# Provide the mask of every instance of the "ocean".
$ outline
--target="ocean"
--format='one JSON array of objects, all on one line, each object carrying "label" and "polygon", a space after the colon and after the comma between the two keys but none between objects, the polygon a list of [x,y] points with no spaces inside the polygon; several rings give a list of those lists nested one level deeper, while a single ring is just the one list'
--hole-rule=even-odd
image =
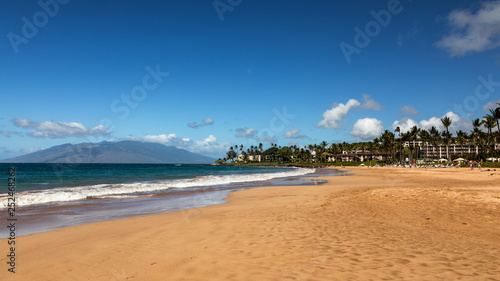
[{"label": "ocean", "polygon": [[[113,219],[175,211],[224,203],[224,199],[230,192],[258,186],[306,184],[317,184],[322,182],[312,180],[306,181],[300,177],[313,176],[318,172],[314,169],[299,168],[231,166],[168,164],[1,164],[0,166],[0,182],[3,187],[0,193],[0,217],[6,222],[8,218],[16,217],[18,226],[18,235],[28,234],[46,231],[68,226]],[[8,194],[9,171],[15,168],[15,193]],[[15,213],[9,212],[7,204],[12,202],[11,195],[15,197]],[[7,232],[1,231],[0,237],[7,237]]]}]

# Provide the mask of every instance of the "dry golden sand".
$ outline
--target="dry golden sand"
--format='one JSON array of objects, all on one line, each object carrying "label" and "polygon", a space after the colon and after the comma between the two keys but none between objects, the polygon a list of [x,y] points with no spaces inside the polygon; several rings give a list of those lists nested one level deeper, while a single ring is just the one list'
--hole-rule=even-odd
[{"label": "dry golden sand", "polygon": [[[6,256],[1,254],[0,280],[339,280],[500,280],[500,172],[482,172],[465,169],[441,169],[435,170],[376,168],[351,168],[354,176],[332,177],[329,184],[314,186],[271,187],[251,189],[230,194],[228,204],[177,212],[76,226],[44,233],[18,237],[16,274],[7,273]],[[0,241],[2,252],[6,252],[7,241]]]}]

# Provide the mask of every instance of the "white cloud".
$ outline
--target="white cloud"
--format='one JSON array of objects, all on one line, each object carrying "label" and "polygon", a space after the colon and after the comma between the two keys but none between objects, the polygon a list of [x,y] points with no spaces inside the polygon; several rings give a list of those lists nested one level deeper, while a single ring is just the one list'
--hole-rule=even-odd
[{"label": "white cloud", "polygon": [[435,44],[437,46],[447,50],[451,56],[462,56],[471,52],[480,52],[498,47],[500,46],[500,1],[487,2],[482,4],[481,8],[474,13],[469,10],[455,10],[450,13],[447,18],[449,24],[454,30]]},{"label": "white cloud", "polygon": [[208,144],[212,143],[216,143],[217,140],[215,136],[211,135],[210,135],[202,142]]},{"label": "white cloud", "polygon": [[301,131],[299,129],[295,128],[288,131],[287,131],[283,134],[286,138],[291,139],[303,139],[308,137],[300,134]]},{"label": "white cloud", "polygon": [[407,106],[400,107],[399,110],[399,115],[404,116],[415,116],[419,115],[419,111],[418,111],[412,106],[405,105]]},{"label": "white cloud", "polygon": [[473,130],[472,121],[471,119],[466,117],[456,115],[458,116],[458,119],[453,120],[453,122],[450,128],[450,132],[456,133],[457,131],[461,130],[467,132],[471,132],[469,131]]},{"label": "white cloud", "polygon": [[324,119],[317,124],[317,127],[328,128],[338,129],[340,126],[339,122],[341,122],[351,109],[360,105],[359,101],[354,99],[350,99],[346,104],[333,104],[332,109],[326,110],[323,114]]},{"label": "white cloud", "polygon": [[500,107],[500,105],[497,104],[500,103],[500,99],[496,101],[491,101],[484,105],[482,108],[485,112],[489,113],[489,110],[492,109],[497,109],[495,108]]},{"label": "white cloud", "polygon": [[257,132],[254,128],[237,128],[236,131],[237,132],[235,136],[235,137],[246,138],[254,138]]},{"label": "white cloud", "polygon": [[363,141],[371,140],[380,136],[384,129],[382,125],[382,121],[375,118],[366,118],[362,119],[358,119],[354,125],[353,130],[349,134]]},{"label": "white cloud", "polygon": [[437,128],[438,130],[442,131],[444,127],[443,126],[441,121],[439,117],[432,117],[427,120],[422,120],[420,121],[420,125],[419,127],[425,130],[426,130],[430,129],[433,126]]},{"label": "white cloud", "polygon": [[442,124],[441,119],[445,116],[449,117],[453,121],[449,128],[450,133],[454,134],[457,130],[470,131],[472,128],[472,124],[470,118],[460,116],[451,111],[440,117],[432,117],[426,120],[422,120],[418,123],[412,119],[408,118],[404,118],[398,121],[394,121],[392,125],[393,130],[398,126],[400,127],[401,133],[409,131],[411,127],[416,126],[422,129],[427,130],[434,126],[440,131],[444,131],[444,127]]},{"label": "white cloud", "polygon": [[426,130],[430,129],[433,125],[441,131],[445,130],[444,126],[442,125],[441,118],[445,117],[445,116],[449,117],[452,121],[452,123],[449,128],[450,133],[454,133],[459,130],[468,131],[472,129],[472,121],[465,117],[460,116],[451,111],[439,118],[435,117],[431,117],[430,119],[420,121],[420,127]]},{"label": "white cloud", "polygon": [[196,129],[205,126],[211,125],[215,122],[214,121],[212,118],[208,117],[203,120],[202,119],[202,123],[192,122],[194,123],[188,123],[188,127]]},{"label": "white cloud", "polygon": [[111,132],[107,128],[102,125],[99,125],[92,128],[87,128],[80,123],[72,122],[60,122],[52,121],[36,122],[28,119],[22,118],[18,118],[12,120],[15,126],[23,128],[32,128],[33,130],[28,130],[28,135],[33,137],[40,138],[61,138],[76,137],[99,136],[110,136]]},{"label": "white cloud", "polygon": [[409,131],[413,126],[417,126],[418,128],[418,123],[412,119],[410,118],[405,117],[398,121],[399,120],[394,121],[392,125],[393,130],[397,129],[396,128],[396,127],[400,127],[400,132],[403,133]]},{"label": "white cloud", "polygon": [[219,143],[214,135],[210,135],[203,140],[192,140],[188,138],[182,138],[173,133],[171,134],[152,135],[140,136],[131,136],[124,138],[128,140],[150,142],[156,143],[160,143],[168,146],[172,146],[192,152],[197,153],[218,157],[226,152],[229,146],[227,143]]},{"label": "white cloud", "polygon": [[373,110],[377,110],[378,111],[383,110],[383,106],[376,102],[372,99],[371,95],[366,94],[362,94],[364,103],[360,105],[360,108],[365,109]]}]

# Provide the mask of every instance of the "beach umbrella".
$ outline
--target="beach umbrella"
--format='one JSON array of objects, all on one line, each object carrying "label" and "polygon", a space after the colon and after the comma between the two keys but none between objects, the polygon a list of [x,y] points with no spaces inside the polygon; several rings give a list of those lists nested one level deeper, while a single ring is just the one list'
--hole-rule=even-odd
[{"label": "beach umbrella", "polygon": [[437,161],[439,162],[446,162],[449,160],[442,158]]},{"label": "beach umbrella", "polygon": [[495,158],[488,158],[485,160],[494,162],[498,159]]},{"label": "beach umbrella", "polygon": [[454,162],[462,162],[467,161],[463,158],[458,158],[454,160],[452,161]]}]

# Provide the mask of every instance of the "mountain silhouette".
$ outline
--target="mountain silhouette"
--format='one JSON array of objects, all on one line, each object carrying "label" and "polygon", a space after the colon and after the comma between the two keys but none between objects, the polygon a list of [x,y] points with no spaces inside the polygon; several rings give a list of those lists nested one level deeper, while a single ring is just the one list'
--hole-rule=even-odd
[{"label": "mountain silhouette", "polygon": [[79,163],[161,163],[170,164],[174,163],[185,164],[209,164],[214,163],[215,159],[199,154],[190,152],[186,150],[157,143],[153,143],[133,141],[120,141],[118,142],[84,143],[75,145],[71,144],[65,144],[52,147],[47,149],[12,158],[3,160],[0,162],[15,163],[66,163],[70,164]]}]

